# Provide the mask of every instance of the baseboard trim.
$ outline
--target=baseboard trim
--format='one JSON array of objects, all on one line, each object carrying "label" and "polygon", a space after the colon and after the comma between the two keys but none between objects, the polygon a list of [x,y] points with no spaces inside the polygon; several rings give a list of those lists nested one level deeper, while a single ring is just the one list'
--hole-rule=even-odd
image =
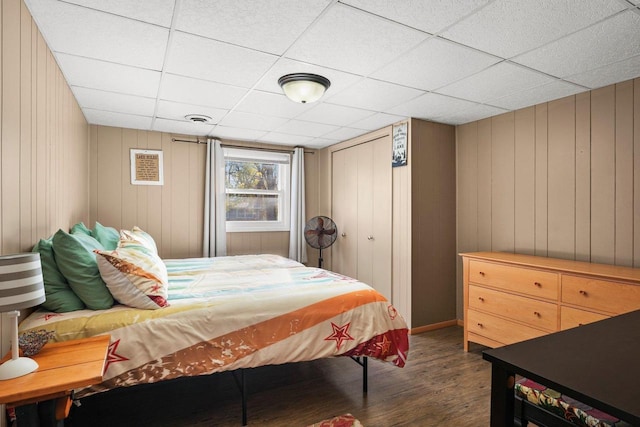
[{"label": "baseboard trim", "polygon": [[460,325],[460,322],[457,318],[452,320],[436,323],[413,328],[410,331],[411,334],[418,334],[430,331],[444,328],[452,326],[456,326]]}]

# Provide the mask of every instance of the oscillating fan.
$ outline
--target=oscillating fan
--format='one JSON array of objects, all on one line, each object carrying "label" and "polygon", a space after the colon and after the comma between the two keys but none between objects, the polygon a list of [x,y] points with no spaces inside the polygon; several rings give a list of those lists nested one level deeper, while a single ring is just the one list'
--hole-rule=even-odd
[{"label": "oscillating fan", "polygon": [[304,234],[305,239],[310,246],[319,250],[318,268],[322,268],[323,259],[322,256],[322,250],[332,245],[335,241],[337,237],[337,227],[333,220],[325,216],[317,216],[310,219],[305,225]]}]

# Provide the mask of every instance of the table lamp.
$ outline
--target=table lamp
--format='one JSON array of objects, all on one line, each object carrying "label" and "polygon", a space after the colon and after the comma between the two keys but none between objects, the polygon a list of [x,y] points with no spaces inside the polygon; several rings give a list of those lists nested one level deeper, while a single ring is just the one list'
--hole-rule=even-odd
[{"label": "table lamp", "polygon": [[35,306],[45,301],[45,294],[39,253],[26,253],[22,254],[6,255],[0,256],[0,313],[6,312],[10,320],[11,340],[11,358],[0,365],[0,380],[5,380],[22,376],[35,371],[38,367],[38,363],[27,357],[19,357],[18,332],[18,324],[19,310]]}]

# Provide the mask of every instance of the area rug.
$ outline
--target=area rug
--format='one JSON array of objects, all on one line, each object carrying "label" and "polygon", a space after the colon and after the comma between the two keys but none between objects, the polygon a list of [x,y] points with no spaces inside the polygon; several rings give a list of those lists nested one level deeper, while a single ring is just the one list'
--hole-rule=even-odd
[{"label": "area rug", "polygon": [[348,413],[346,414],[340,415],[333,418],[324,420],[308,426],[309,427],[365,427],[352,415]]}]

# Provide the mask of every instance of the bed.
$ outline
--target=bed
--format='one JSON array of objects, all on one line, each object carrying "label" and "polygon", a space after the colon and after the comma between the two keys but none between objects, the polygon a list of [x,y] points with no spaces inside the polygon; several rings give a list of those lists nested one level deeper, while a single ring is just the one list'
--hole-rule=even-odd
[{"label": "bed", "polygon": [[29,315],[20,325],[21,332],[40,329],[55,330],[57,341],[73,339],[109,333],[111,338],[102,384],[75,391],[76,399],[112,389],[213,373],[340,356],[351,356],[361,363],[359,359],[374,358],[401,367],[405,365],[408,349],[408,331],[406,323],[391,304],[379,293],[369,286],[352,278],[318,268],[307,267],[294,261],[274,255],[247,255],[226,257],[163,260],[168,275],[167,306],[156,310],[139,309],[120,304],[104,310],[78,310],[60,314],[41,308]]}]

